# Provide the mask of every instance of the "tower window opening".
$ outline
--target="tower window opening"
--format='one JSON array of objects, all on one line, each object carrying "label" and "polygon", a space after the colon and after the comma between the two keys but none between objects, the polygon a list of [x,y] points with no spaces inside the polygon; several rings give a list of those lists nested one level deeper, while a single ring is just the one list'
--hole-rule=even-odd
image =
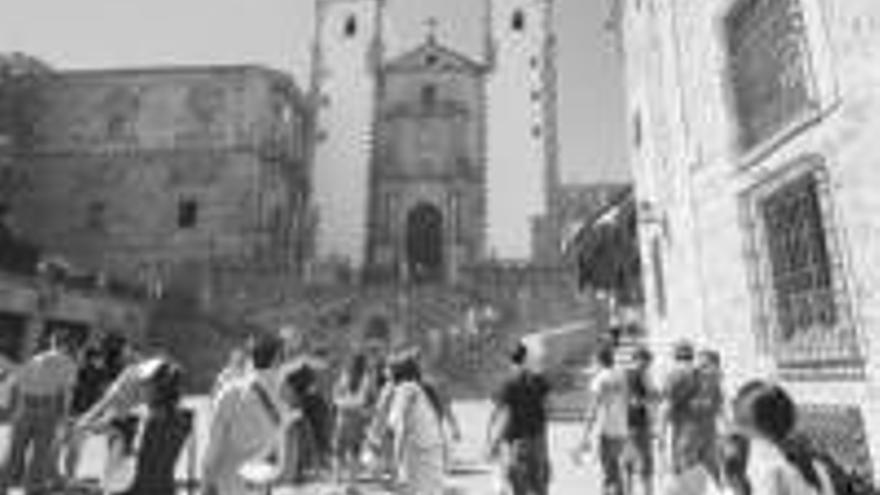
[{"label": "tower window opening", "polygon": [[533,68],[537,68],[539,65],[539,60],[537,56],[531,56],[529,60],[530,67]]},{"label": "tower window opening", "polygon": [[640,112],[636,112],[633,116],[633,139],[635,147],[640,147],[642,142],[643,136],[642,121]]},{"label": "tower window opening", "polygon": [[344,26],[344,33],[346,37],[354,37],[357,32],[357,23],[354,15],[349,15],[346,19]]},{"label": "tower window opening", "polygon": [[518,31],[523,31],[525,28],[525,15],[523,11],[518,8],[513,14],[511,21],[511,25],[513,30]]},{"label": "tower window opening", "polygon": [[198,203],[192,199],[184,199],[179,202],[178,207],[178,215],[177,219],[178,227],[182,229],[190,229],[195,227],[198,222]]},{"label": "tower window opening", "polygon": [[86,215],[86,227],[91,230],[104,230],[105,226],[105,220],[106,206],[104,202],[100,201],[94,201],[88,204]]},{"label": "tower window opening", "polygon": [[540,125],[536,124],[532,126],[532,133],[533,137],[540,137],[541,135],[542,130]]}]

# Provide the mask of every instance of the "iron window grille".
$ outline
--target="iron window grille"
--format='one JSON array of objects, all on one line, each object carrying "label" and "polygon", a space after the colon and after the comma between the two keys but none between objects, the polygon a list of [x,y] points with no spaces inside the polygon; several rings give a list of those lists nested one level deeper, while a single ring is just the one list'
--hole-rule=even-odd
[{"label": "iron window grille", "polygon": [[749,208],[750,250],[747,256],[753,267],[751,292],[759,297],[757,321],[763,350],[770,353],[780,368],[793,369],[861,368],[862,352],[849,301],[842,255],[836,240],[828,181],[823,172],[821,157],[805,157],[794,164],[810,168],[784,180],[764,184],[747,199]]}]

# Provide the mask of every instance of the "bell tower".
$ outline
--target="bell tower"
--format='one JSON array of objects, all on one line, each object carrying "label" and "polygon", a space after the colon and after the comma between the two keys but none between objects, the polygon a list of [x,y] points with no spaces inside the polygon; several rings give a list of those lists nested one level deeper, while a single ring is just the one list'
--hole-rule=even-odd
[{"label": "bell tower", "polygon": [[488,122],[487,221],[487,247],[490,254],[502,259],[529,260],[533,255],[533,227],[538,218],[548,214],[553,189],[558,182],[557,158],[555,37],[553,33],[554,0],[488,0],[488,37],[486,49],[492,68],[487,91]]},{"label": "bell tower", "polygon": [[373,144],[373,127],[379,74],[383,53],[383,30],[386,0],[316,0],[315,43],[313,57],[313,88],[316,105],[315,138],[313,181],[315,203],[318,209],[317,253],[320,258],[344,261],[357,271],[362,268],[366,249],[371,156]]}]

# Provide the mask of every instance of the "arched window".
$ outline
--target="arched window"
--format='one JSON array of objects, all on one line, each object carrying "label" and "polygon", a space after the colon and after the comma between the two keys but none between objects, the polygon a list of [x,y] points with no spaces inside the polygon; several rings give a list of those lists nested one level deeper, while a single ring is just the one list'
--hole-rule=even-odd
[{"label": "arched window", "polygon": [[346,37],[354,37],[357,32],[357,23],[356,19],[354,15],[349,15],[346,19],[344,26],[344,33]]},{"label": "arched window", "polygon": [[517,9],[512,15],[511,24],[513,30],[518,31],[523,31],[525,28],[525,14],[521,9]]},{"label": "arched window", "polygon": [[423,106],[427,108],[431,108],[435,105],[437,97],[437,89],[435,85],[431,84],[426,84],[428,85],[423,86],[421,92],[421,98]]}]

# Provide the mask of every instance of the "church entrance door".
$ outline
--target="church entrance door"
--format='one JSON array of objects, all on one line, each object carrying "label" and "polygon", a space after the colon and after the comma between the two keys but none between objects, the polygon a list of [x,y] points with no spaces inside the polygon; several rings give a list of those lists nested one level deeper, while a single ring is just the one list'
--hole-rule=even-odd
[{"label": "church entrance door", "polygon": [[444,265],[443,254],[444,245],[443,232],[443,216],[438,208],[430,204],[422,203],[413,208],[409,213],[407,219],[406,243],[407,263],[410,279],[416,282],[434,282],[443,280]]}]

